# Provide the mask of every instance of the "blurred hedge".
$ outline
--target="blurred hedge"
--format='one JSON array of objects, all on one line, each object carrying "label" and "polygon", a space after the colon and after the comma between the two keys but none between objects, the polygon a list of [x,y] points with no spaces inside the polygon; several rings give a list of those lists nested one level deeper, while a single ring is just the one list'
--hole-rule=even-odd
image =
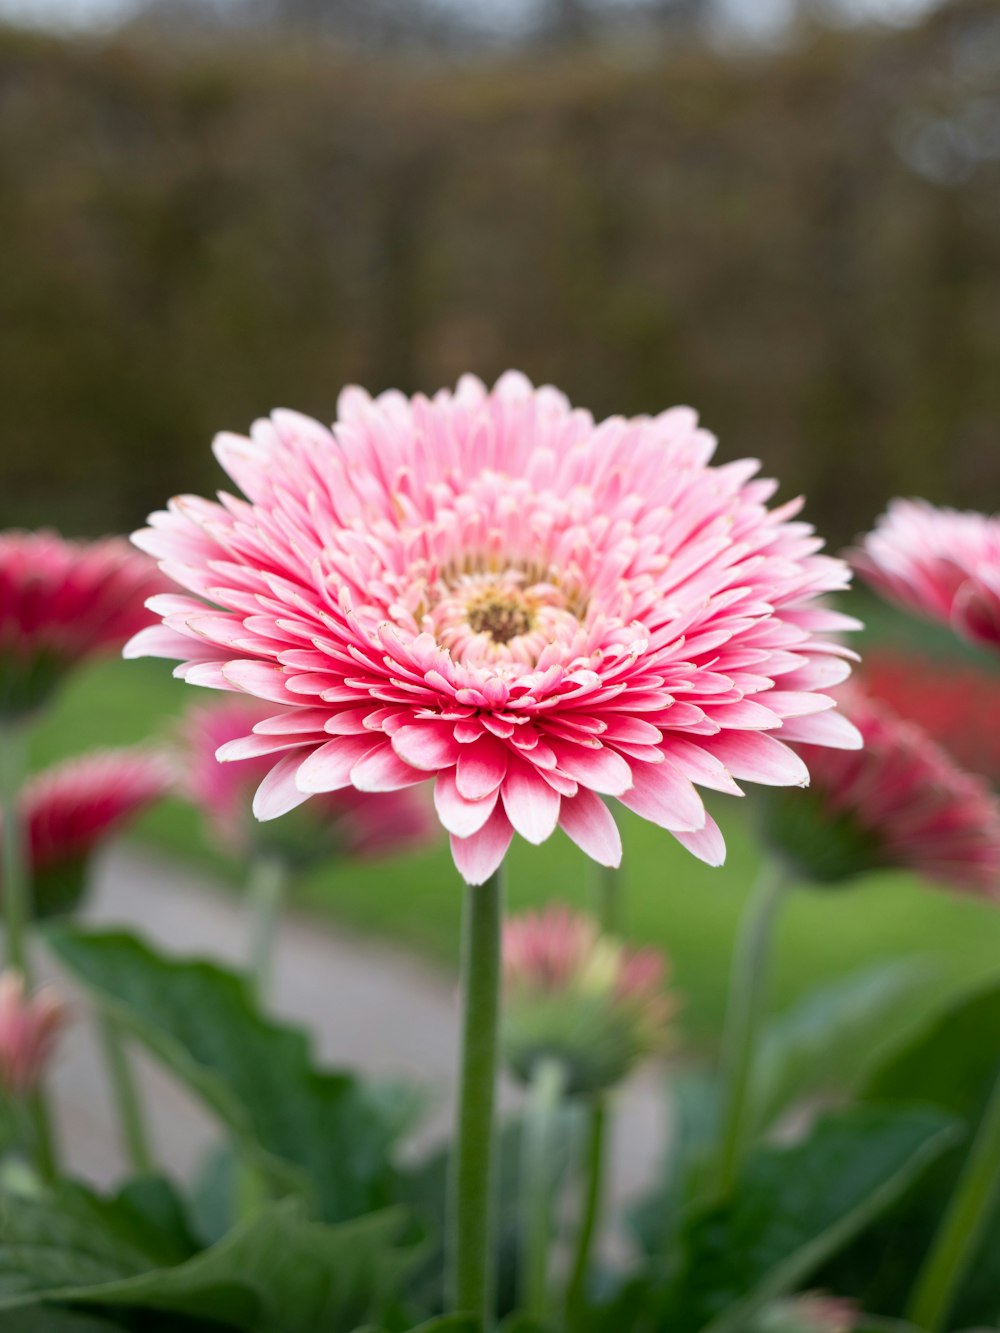
[{"label": "blurred hedge", "polygon": [[216,484],[207,441],[218,427],[240,429],[275,403],[331,418],[341,383],[433,389],[470,367],[489,377],[513,363],[601,412],[652,410],[681,399],[698,405],[729,457],[757,453],[791,490],[807,490],[811,515],[838,541],[868,522],[891,492],[914,492],[986,508],[1000,504],[1000,142],[951,133],[983,109],[983,33],[996,6],[968,4],[910,33],[834,35],[794,52],[730,64],[705,54],[604,59],[594,53],[451,70],[350,63],[329,53],[246,47],[210,50],[137,43],[78,44],[0,34],[0,401],[4,420],[0,520],[86,531],[128,527],[172,493]]}]

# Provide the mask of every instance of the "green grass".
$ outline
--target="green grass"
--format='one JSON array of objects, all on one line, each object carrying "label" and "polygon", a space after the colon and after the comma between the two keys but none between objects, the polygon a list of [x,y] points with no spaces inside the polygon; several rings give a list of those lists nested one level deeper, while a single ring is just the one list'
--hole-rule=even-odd
[{"label": "green grass", "polygon": [[[938,980],[933,990],[963,986],[1000,971],[1000,915],[994,907],[927,889],[901,875],[884,875],[848,890],[797,892],[783,914],[777,956],[774,998],[779,1005],[821,981],[875,960],[919,953],[936,961]],[[726,833],[730,853],[725,868],[713,871],[696,862],[663,832],[623,812],[625,932],[634,939],[662,947],[672,956],[675,980],[684,997],[686,1030],[695,1040],[712,1040],[722,1013],[730,949],[740,910],[756,871],[757,853],[748,831],[747,802],[719,798],[711,804]],[[313,876],[300,886],[300,902],[357,929],[400,941],[449,966],[456,961],[461,890],[445,845],[417,857],[376,865],[343,865]],[[69,687],[33,737],[32,758],[37,765],[93,745],[133,743],[167,728],[171,717],[195,698],[196,692],[171,679],[169,664],[106,662],[82,674]],[[591,901],[594,885],[591,865],[560,832],[540,849],[516,841],[509,862],[509,901],[516,908],[559,897],[582,905]],[[237,871],[207,845],[194,812],[171,800],[146,817],[137,829],[141,837],[163,850],[205,865],[236,883]],[[878,637],[946,647],[946,638],[881,614]]]}]

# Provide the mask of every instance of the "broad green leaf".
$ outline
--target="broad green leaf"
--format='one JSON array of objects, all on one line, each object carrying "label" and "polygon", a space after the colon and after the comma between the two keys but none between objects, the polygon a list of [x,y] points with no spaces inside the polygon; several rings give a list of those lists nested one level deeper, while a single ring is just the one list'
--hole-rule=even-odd
[{"label": "broad green leaf", "polygon": [[695,1209],[680,1232],[677,1274],[666,1285],[656,1326],[712,1333],[742,1333],[749,1317],[767,1302],[799,1288],[829,1256],[880,1216],[954,1140],[957,1127],[952,1119],[934,1110],[864,1107],[824,1117],[804,1141],[788,1148],[762,1147],[751,1153],[732,1200]]},{"label": "broad green leaf", "polygon": [[313,1067],[306,1033],[270,1020],[255,1011],[243,978],[208,962],[166,959],[129,934],[89,932],[62,925],[48,930],[48,941],[61,960],[156,1055],[221,1117],[247,1152],[258,1144],[269,1154],[298,1168],[298,1180],[313,1193],[322,1219],[333,1222],[369,1212],[392,1201],[394,1177],[391,1155],[402,1121],[401,1102],[391,1094],[367,1088],[346,1074],[321,1071]]},{"label": "broad green leaf", "polygon": [[395,1246],[402,1222],[400,1212],[383,1213],[334,1226],[308,1221],[299,1200],[286,1200],[256,1214],[218,1244],[178,1265],[139,1272],[140,1259],[104,1228],[92,1226],[89,1238],[78,1225],[68,1234],[62,1198],[34,1204],[28,1217],[19,1205],[6,1213],[0,1233],[0,1264],[5,1282],[0,1289],[0,1309],[47,1301],[160,1311],[217,1322],[255,1333],[347,1333],[379,1314],[401,1280],[413,1254]]},{"label": "broad green leaf", "polygon": [[[892,1315],[904,1312],[913,1283],[952,1192],[987,1099],[1000,1070],[1000,988],[994,984],[952,1004],[925,1022],[905,1046],[895,1052],[869,1078],[864,1095],[876,1104],[932,1103],[963,1118],[969,1128],[962,1141],[933,1167],[906,1200],[881,1219],[869,1243],[852,1244],[823,1275],[823,1281],[859,1293],[868,1308]],[[954,1322],[970,1326],[994,1324],[1000,1305],[1000,1206],[987,1225],[980,1250],[969,1271],[954,1312]]]},{"label": "broad green leaf", "polygon": [[835,1088],[842,1091],[858,1084],[878,1061],[880,1052],[894,1049],[913,1031],[914,1019],[933,972],[922,960],[902,960],[865,969],[813,991],[766,1026],[756,1063],[753,1093],[755,1124],[764,1129],[791,1105],[805,1097]]},{"label": "broad green leaf", "polygon": [[883,1103],[920,1101],[941,1106],[970,1119],[978,1119],[1000,1068],[1000,986],[993,985],[960,1000],[926,1022],[904,1047],[895,1051],[870,1076],[863,1091],[867,1099]]},{"label": "broad green leaf", "polygon": [[117,1333],[121,1333],[122,1325],[100,1318],[51,1307],[38,1307],[23,1310],[9,1311],[4,1314],[2,1325],[3,1333]]}]

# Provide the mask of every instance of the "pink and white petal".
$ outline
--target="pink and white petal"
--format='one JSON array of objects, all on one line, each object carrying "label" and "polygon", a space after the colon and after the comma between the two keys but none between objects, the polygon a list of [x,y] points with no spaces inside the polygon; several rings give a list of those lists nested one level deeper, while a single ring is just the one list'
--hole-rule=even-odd
[{"label": "pink and white petal", "polygon": [[526,764],[512,761],[509,766],[501,788],[503,804],[509,819],[515,830],[528,842],[537,845],[545,841],[554,831],[559,819],[561,797],[538,772]]},{"label": "pink and white petal", "polygon": [[499,789],[484,798],[474,801],[468,800],[459,793],[455,780],[454,769],[439,773],[435,781],[434,804],[443,827],[450,833],[460,838],[469,837],[480,830],[493,812],[499,798]]},{"label": "pink and white petal", "polygon": [[789,719],[781,726],[780,735],[783,740],[814,744],[837,749],[856,750],[863,748],[863,738],[857,727],[845,717],[836,712],[826,712],[813,716]]},{"label": "pink and white petal", "polygon": [[668,761],[658,765],[636,765],[634,771],[635,782],[633,788],[618,798],[625,806],[642,817],[672,832],[699,830],[704,826],[707,817],[702,800],[692,782]]},{"label": "pink and white petal", "polygon": [[398,728],[392,735],[392,744],[400,758],[414,767],[430,772],[453,767],[458,757],[459,746],[454,737],[452,724],[430,721],[429,723],[416,723]]},{"label": "pink and white petal", "polygon": [[296,776],[302,761],[301,751],[282,758],[270,771],[258,787],[253,800],[253,814],[259,821],[267,821],[279,817],[300,805],[308,799],[309,793],[301,791],[296,782]]},{"label": "pink and white petal", "polygon": [[808,771],[802,759],[786,746],[770,735],[754,732],[733,732],[705,738],[704,747],[715,755],[736,778],[757,782],[763,785],[784,786],[807,786],[809,781]]},{"label": "pink and white petal", "polygon": [[553,744],[560,772],[593,791],[608,795],[619,796],[630,788],[633,782],[633,770],[625,759],[615,751],[606,746],[592,747],[558,741]]},{"label": "pink and white petal", "polygon": [[564,797],[561,803],[559,825],[584,853],[601,865],[616,867],[620,865],[622,856],[622,844],[619,830],[612,814],[599,795],[585,788],[580,788],[575,797]]},{"label": "pink and white petal", "polygon": [[479,741],[459,748],[456,771],[456,781],[459,793],[471,800],[481,799],[497,789],[503,781],[507,771],[509,752],[504,744],[493,736],[484,735]]},{"label": "pink and white petal", "polygon": [[490,817],[478,832],[466,838],[451,836],[451,849],[456,866],[463,879],[470,885],[481,885],[499,868],[513,836],[513,829],[501,805],[498,803]]},{"label": "pink and white petal", "polygon": [[223,668],[223,675],[230,685],[246,693],[275,703],[288,704],[296,701],[289,694],[286,687],[287,675],[282,669],[276,665],[254,660],[238,660],[227,662]]},{"label": "pink and white petal", "polygon": [[300,790],[307,794],[340,790],[351,785],[351,771],[356,763],[385,742],[375,739],[370,733],[363,736],[353,736],[338,738],[319,746],[302,762],[297,778]]},{"label": "pink and white petal", "polygon": [[356,763],[350,771],[351,785],[361,792],[385,792],[398,790],[419,784],[428,780],[428,775],[425,771],[416,769],[399,758],[387,737],[383,742]]},{"label": "pink and white petal", "polygon": [[726,856],[726,846],[722,833],[711,816],[706,814],[705,826],[701,829],[691,832],[674,831],[673,835],[678,842],[699,859],[714,868],[724,864]]}]

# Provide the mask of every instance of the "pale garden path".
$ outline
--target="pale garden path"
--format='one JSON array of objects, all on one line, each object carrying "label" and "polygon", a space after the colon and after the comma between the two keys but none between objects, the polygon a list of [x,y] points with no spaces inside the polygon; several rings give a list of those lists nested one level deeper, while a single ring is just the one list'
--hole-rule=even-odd
[{"label": "pale garden path", "polygon": [[[445,1134],[451,1113],[458,1018],[454,980],[403,950],[293,914],[284,927],[276,959],[273,1010],[279,1016],[308,1025],[322,1063],[350,1067],[375,1075],[412,1078],[433,1093],[433,1112],[420,1137],[428,1143]],[[166,951],[239,963],[247,951],[247,922],[236,895],[189,871],[137,847],[120,844],[101,859],[86,919],[91,923],[132,929]],[[62,1047],[52,1079],[53,1099],[58,1105],[60,1135],[73,1172],[100,1185],[112,1184],[123,1168],[101,1052],[86,1015],[85,1000],[77,998],[78,1019]],[[662,1072],[654,1067],[635,1076],[620,1096],[616,1113],[611,1176],[617,1203],[642,1191],[656,1172],[665,1136]],[[143,1059],[142,1086],[158,1160],[171,1171],[188,1177],[215,1136],[212,1122],[163,1071]],[[502,1102],[509,1107],[516,1104],[517,1092],[505,1085]]]}]

